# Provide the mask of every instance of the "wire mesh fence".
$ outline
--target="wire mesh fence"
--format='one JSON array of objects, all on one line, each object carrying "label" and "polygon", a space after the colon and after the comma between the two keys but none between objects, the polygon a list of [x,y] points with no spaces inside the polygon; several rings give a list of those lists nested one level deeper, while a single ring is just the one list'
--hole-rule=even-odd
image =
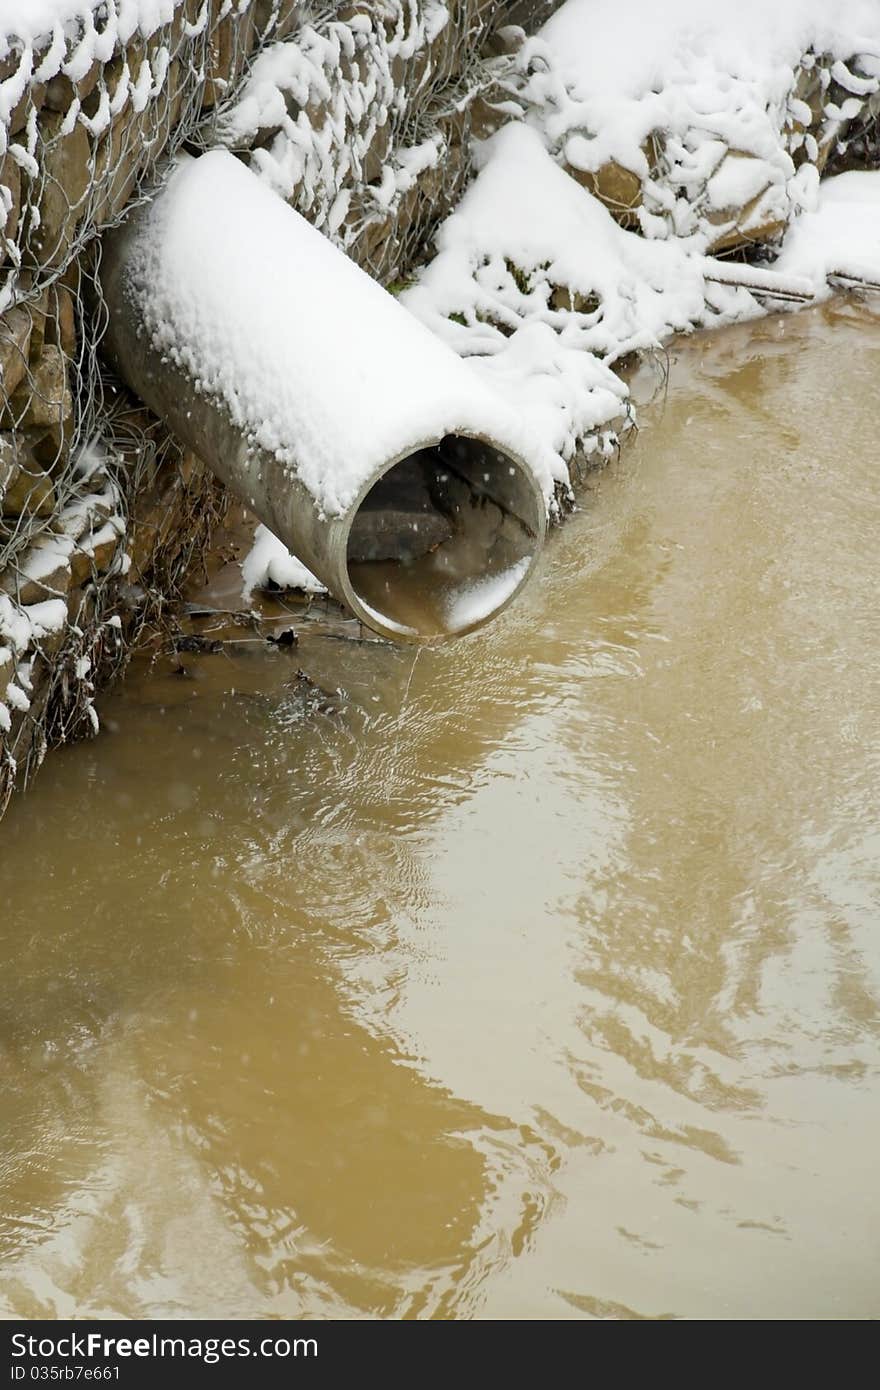
[{"label": "wire mesh fence", "polygon": [[472,113],[487,76],[484,39],[508,7],[479,0],[372,0],[366,3],[304,5],[285,0],[166,0],[166,21],[145,34],[125,20],[133,8],[120,0],[73,6],[78,19],[37,44],[13,43],[0,63],[0,683],[0,808],[18,777],[27,778],[51,744],[95,729],[94,692],[127,658],[134,635],[173,598],[224,509],[222,490],[115,381],[98,354],[107,315],[99,291],[100,234],[145,196],[162,160],[224,143],[372,273],[387,283],[401,282],[463,186]]},{"label": "wire mesh fence", "polygon": [[[212,125],[219,103],[245,68],[254,45],[258,10],[267,36],[277,29],[282,6],[241,0],[190,0],[164,6],[168,21],[146,34],[125,24],[132,11],[117,0],[79,7],[74,18],[37,43],[14,39],[0,65],[0,186],[0,654],[0,682],[0,811],[18,776],[25,780],[42,760],[47,745],[98,727],[92,699],[100,682],[125,660],[130,638],[117,612],[119,588],[132,562],[125,546],[130,507],[159,461],[181,453],[157,423],[125,421],[121,397],[97,355],[104,321],[94,273],[101,231],[119,220],[160,158],[181,148],[196,128]],[[204,540],[204,524],[188,527],[190,538]]]}]

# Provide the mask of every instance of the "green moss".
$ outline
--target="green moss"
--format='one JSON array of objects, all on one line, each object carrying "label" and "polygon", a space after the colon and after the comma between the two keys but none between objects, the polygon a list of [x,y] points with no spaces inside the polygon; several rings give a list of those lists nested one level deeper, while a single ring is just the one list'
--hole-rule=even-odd
[{"label": "green moss", "polygon": [[478,311],[475,316],[478,322],[486,324],[500,332],[506,339],[514,335],[515,328],[497,317],[490,312]]},{"label": "green moss", "polygon": [[515,284],[521,294],[526,295],[530,293],[531,288],[529,275],[518,266],[509,258],[505,258],[505,265]]}]

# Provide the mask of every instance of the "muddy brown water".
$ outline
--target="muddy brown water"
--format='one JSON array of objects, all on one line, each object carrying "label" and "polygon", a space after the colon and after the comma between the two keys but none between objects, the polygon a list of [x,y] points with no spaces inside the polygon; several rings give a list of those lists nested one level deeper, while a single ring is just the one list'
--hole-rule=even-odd
[{"label": "muddy brown water", "polygon": [[[552,539],[533,587],[486,633],[422,654],[308,635],[294,654],[260,644],[191,661],[190,679],[140,671],[102,702],[103,737],[56,754],[3,822],[0,864],[0,1310],[8,1316],[875,1317],[879,1314],[880,968],[880,624],[878,610],[880,319],[850,303],[676,344],[669,393],[644,411],[639,439],[583,493],[582,510]],[[332,693],[316,702],[295,669],[300,666]]]}]

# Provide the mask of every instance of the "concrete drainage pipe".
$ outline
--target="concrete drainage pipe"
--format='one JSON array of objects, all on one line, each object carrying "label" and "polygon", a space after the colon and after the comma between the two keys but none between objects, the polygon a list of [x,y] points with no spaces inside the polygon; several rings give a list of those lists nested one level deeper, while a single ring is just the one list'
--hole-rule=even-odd
[{"label": "concrete drainage pipe", "polygon": [[124,381],[367,626],[394,639],[422,642],[472,631],[505,607],[522,587],[545,534],[545,497],[521,448],[522,421],[473,371],[313,227],[225,151],[176,161],[159,193],[103,239],[100,280],[109,315],[104,348]]}]

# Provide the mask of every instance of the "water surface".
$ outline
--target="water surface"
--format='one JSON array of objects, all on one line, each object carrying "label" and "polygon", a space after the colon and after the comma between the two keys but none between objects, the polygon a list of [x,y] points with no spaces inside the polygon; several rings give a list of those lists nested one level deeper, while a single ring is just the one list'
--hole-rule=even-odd
[{"label": "water surface", "polygon": [[[10,807],[0,836],[0,1310],[8,1316],[562,1317],[878,1317],[880,1079],[880,625],[877,615],[880,320],[846,303],[676,344],[668,393],[643,412],[639,439],[581,494],[582,510],[553,538],[532,589],[485,633],[423,653],[307,635],[293,653],[255,642],[238,653],[186,659],[187,676],[140,671],[102,703],[103,737],[51,756],[30,794]],[[316,701],[295,674],[299,666],[332,693]]]}]

